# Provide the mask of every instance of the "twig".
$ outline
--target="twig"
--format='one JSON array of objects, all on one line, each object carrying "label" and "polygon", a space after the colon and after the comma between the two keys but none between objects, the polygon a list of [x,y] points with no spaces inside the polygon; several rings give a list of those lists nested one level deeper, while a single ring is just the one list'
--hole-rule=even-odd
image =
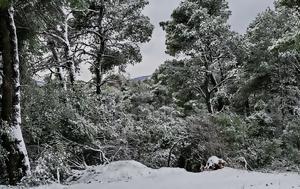
[{"label": "twig", "polygon": [[181,138],[171,146],[169,153],[168,159],[167,166],[170,167],[170,163],[173,149],[177,146],[177,144],[183,140],[187,139],[186,138],[186,137],[182,138]]}]

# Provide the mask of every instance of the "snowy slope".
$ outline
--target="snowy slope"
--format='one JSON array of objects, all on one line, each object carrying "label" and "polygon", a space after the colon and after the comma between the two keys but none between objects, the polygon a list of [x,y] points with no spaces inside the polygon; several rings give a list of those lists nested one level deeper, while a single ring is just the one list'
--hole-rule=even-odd
[{"label": "snowy slope", "polygon": [[189,173],[182,169],[174,168],[164,168],[156,170],[147,167],[135,161],[119,161],[106,166],[91,167],[87,170],[75,173],[74,177],[70,178],[70,186],[55,185],[38,187],[38,189],[300,189],[300,175],[293,173],[270,174],[231,169],[232,168],[225,168],[221,170],[198,173]]},{"label": "snowy slope", "polygon": [[[189,173],[182,169],[170,168],[164,168],[157,170],[150,169],[139,163],[132,161],[122,161],[113,163],[105,167],[98,167],[93,169],[100,174],[95,174],[91,176],[87,171],[81,176],[77,183],[75,181],[70,188],[74,189],[78,189],[82,188],[87,189],[94,189],[98,188],[111,189],[202,189],[251,189],[283,189],[296,188],[300,189],[300,175],[294,174],[268,174],[238,170],[227,168],[217,171],[212,171],[200,173]],[[82,184],[82,182],[87,183],[91,184]]]}]

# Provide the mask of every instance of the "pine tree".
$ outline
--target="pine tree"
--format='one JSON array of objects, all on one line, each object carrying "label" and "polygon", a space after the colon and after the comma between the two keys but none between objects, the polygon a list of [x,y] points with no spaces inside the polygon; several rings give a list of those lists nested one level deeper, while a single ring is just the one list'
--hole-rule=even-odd
[{"label": "pine tree", "polygon": [[[268,9],[257,17],[249,26],[244,42],[247,46],[248,56],[246,63],[243,68],[245,74],[240,77],[243,79],[242,85],[233,98],[233,107],[242,107],[246,105],[253,110],[257,102],[261,100],[268,105],[267,111],[273,115],[277,114],[278,119],[282,120],[289,116],[299,114],[294,111],[298,109],[299,105],[296,95],[291,95],[298,93],[299,70],[299,52],[295,46],[288,42],[292,33],[299,27],[299,19],[295,16],[293,11],[287,9],[282,7],[276,7],[275,10]],[[278,108],[270,108],[275,106]]]},{"label": "pine tree", "polygon": [[[234,77],[234,71],[233,69],[236,65],[236,57],[232,49],[233,44],[232,41],[235,41],[235,34],[231,32],[227,21],[230,14],[227,3],[222,0],[209,1],[209,0],[202,1],[186,0],[181,3],[180,6],[173,11],[171,20],[166,22],[162,22],[161,25],[167,34],[166,38],[167,51],[170,55],[175,56],[182,55],[189,58],[185,61],[183,70],[189,73],[186,82],[197,96],[203,98],[209,113],[213,113],[215,112],[212,101],[215,95],[223,85]],[[218,105],[217,111],[221,111],[224,105],[222,101],[220,106]]]},{"label": "pine tree", "polygon": [[150,23],[150,19],[142,14],[142,9],[149,3],[145,0],[137,1],[126,0],[124,1],[114,0],[112,1],[103,0],[99,1],[90,1],[86,9],[77,11],[77,14],[74,14],[77,22],[77,28],[82,31],[79,36],[81,39],[77,56],[82,57],[84,61],[91,64],[91,70],[94,75],[94,82],[96,86],[96,93],[101,94],[101,87],[105,82],[105,74],[117,67],[123,67],[127,64],[132,64],[140,62],[142,58],[140,52],[139,44],[149,41],[152,33],[153,27]]}]

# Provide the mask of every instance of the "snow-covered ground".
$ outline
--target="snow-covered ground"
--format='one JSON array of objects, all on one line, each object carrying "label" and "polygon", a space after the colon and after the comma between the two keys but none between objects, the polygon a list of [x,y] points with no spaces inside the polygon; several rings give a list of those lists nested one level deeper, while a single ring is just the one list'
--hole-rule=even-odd
[{"label": "snow-covered ground", "polygon": [[105,166],[92,167],[84,171],[78,171],[69,179],[70,185],[66,186],[60,185],[42,186],[37,189],[300,189],[300,175],[293,173],[286,173],[270,174],[254,172],[225,168],[221,170],[198,173],[189,173],[182,169],[174,168],[163,168],[156,170],[147,167],[135,161],[118,161]]}]

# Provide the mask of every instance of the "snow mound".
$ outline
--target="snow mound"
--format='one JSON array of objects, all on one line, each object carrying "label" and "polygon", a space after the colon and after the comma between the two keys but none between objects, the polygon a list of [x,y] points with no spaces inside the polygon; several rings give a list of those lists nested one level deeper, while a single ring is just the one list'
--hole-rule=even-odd
[{"label": "snow mound", "polygon": [[138,162],[134,161],[116,161],[118,162],[113,162],[107,165],[98,166],[90,167],[86,170],[82,171],[78,171],[74,172],[74,175],[67,180],[70,184],[87,183],[92,183],[96,182],[101,183],[109,183],[113,182],[126,181],[142,177],[148,177],[153,174],[151,173],[155,170],[149,168],[142,164]]},{"label": "snow mound", "polygon": [[[61,185],[57,184],[48,186],[42,186],[34,189],[300,189],[300,175],[295,173],[268,173],[250,172],[242,170],[238,170],[230,168],[226,168],[214,171],[207,171],[199,173],[193,173],[187,172],[183,169],[175,168],[170,168],[152,169],[145,166],[140,163],[133,161],[118,161],[102,166],[89,167],[87,170],[81,171],[77,171],[69,180],[69,185]],[[8,189],[7,187],[3,187],[3,189]]]},{"label": "snow mound", "polygon": [[[78,179],[72,182],[72,185],[66,188],[75,189],[95,189],[99,188],[108,189],[197,189],[201,188],[208,189],[291,189],[289,188],[300,189],[300,175],[293,173],[266,173],[252,172],[227,168],[215,171],[207,171],[199,173],[191,173],[179,168],[170,168],[152,169],[145,166],[140,163],[133,161],[119,161],[104,166],[92,167],[78,174]],[[57,188],[50,188],[53,189],[59,189]]]}]

